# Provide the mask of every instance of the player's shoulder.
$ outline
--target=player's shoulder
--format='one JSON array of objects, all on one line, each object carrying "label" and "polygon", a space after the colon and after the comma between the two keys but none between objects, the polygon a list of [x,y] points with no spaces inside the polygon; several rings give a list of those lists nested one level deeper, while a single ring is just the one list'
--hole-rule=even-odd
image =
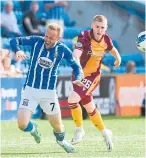
[{"label": "player's shoulder", "polygon": [[88,37],[91,30],[84,30],[86,31],[82,31],[79,36],[81,36],[85,38]]},{"label": "player's shoulder", "polygon": [[58,41],[56,45],[60,46],[64,46],[64,42],[62,41]]},{"label": "player's shoulder", "polygon": [[105,49],[110,51],[113,47],[113,43],[110,37],[106,34],[104,34],[104,40],[107,45],[107,49]]},{"label": "player's shoulder", "polygon": [[38,36],[34,35],[33,37],[40,40],[44,40],[44,37],[42,36]]},{"label": "player's shoulder", "polygon": [[61,48],[68,48],[66,44],[62,41],[58,41],[56,46],[59,46]]},{"label": "player's shoulder", "polygon": [[104,39],[107,40],[111,40],[110,36],[109,35],[105,33],[104,35]]},{"label": "player's shoulder", "polygon": [[65,41],[58,41],[56,46],[58,46],[58,47],[60,51],[60,52],[64,52],[66,54],[67,52],[67,54],[72,51],[70,49],[64,42]]},{"label": "player's shoulder", "polygon": [[38,36],[34,35],[32,40],[36,43],[36,42],[40,43],[44,43],[44,37],[42,36]]},{"label": "player's shoulder", "polygon": [[30,36],[26,36],[25,38],[27,39],[31,39],[35,41],[44,41],[44,37],[43,36],[39,36],[34,35]]}]

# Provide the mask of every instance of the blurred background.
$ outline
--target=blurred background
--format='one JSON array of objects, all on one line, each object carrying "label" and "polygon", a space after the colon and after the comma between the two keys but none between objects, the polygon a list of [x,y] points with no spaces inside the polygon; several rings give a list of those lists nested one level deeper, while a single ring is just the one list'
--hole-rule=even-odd
[{"label": "blurred background", "polygon": [[[62,36],[62,40],[72,51],[76,41],[76,37],[84,30],[90,29],[90,25],[93,17],[97,14],[102,14],[106,16],[108,20],[108,28],[107,33],[113,41],[114,46],[118,49],[122,58],[122,62],[119,68],[113,68],[114,58],[107,52],[103,60],[102,71],[102,77],[100,85],[94,90],[94,98],[97,107],[103,115],[128,116],[139,116],[144,115],[145,95],[144,90],[145,58],[145,54],[138,51],[135,42],[138,34],[145,30],[145,5],[144,1],[68,1],[27,1],[22,0],[18,1],[1,1],[1,47],[0,59],[1,59],[0,65],[1,87],[0,91],[1,93],[1,110],[0,112],[2,120],[13,120],[17,119],[17,112],[19,105],[22,88],[28,71],[29,63],[29,59],[22,62],[15,60],[15,54],[11,50],[9,42],[11,38],[21,36],[40,35],[44,36],[47,23],[53,21],[57,21],[64,29]],[[71,76],[72,71],[67,62],[63,60],[58,71],[59,77],[58,76],[57,90],[60,102],[63,117],[71,117],[71,114],[67,104],[67,98],[72,89]],[[33,116],[33,118],[38,118],[45,119],[44,115],[38,106],[36,111]],[[29,55],[30,49],[29,47],[23,47],[22,50]],[[84,112],[84,119],[88,118],[86,112]]]}]

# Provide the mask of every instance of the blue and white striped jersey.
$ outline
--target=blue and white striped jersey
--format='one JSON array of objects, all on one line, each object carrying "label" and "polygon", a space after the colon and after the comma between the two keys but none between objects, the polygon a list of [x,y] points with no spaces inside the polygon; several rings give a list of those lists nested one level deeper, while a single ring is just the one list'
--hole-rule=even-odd
[{"label": "blue and white striped jersey", "polygon": [[19,37],[10,41],[11,46],[14,52],[16,52],[20,50],[20,45],[25,46],[23,45],[27,45],[31,46],[30,65],[25,85],[38,89],[55,89],[56,87],[57,77],[57,73],[59,66],[59,64],[63,58],[66,59],[72,68],[74,72],[75,78],[75,80],[80,80],[82,76],[82,70],[80,65],[78,64],[73,56],[71,51],[66,45],[59,41],[52,47],[48,49],[47,50],[44,44],[44,37],[38,36],[29,36],[27,37]]}]

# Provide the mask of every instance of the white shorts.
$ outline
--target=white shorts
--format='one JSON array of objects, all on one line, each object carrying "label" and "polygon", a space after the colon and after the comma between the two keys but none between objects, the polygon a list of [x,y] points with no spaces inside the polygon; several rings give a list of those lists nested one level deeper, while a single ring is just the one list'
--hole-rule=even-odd
[{"label": "white shorts", "polygon": [[28,86],[27,85],[22,93],[22,96],[19,108],[27,109],[33,112],[34,114],[36,107],[37,109],[37,107],[39,103],[41,107],[46,114],[51,115],[61,114],[60,107],[58,99],[56,92],[56,90],[50,90],[36,89]]}]

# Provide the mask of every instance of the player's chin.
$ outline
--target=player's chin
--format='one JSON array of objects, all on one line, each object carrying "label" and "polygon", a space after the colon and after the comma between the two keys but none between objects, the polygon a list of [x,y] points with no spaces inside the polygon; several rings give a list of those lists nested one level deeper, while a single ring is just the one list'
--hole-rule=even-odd
[{"label": "player's chin", "polygon": [[103,35],[101,33],[97,33],[98,37],[99,36]]},{"label": "player's chin", "polygon": [[51,42],[46,43],[48,42],[45,43],[46,48],[51,46]]}]

